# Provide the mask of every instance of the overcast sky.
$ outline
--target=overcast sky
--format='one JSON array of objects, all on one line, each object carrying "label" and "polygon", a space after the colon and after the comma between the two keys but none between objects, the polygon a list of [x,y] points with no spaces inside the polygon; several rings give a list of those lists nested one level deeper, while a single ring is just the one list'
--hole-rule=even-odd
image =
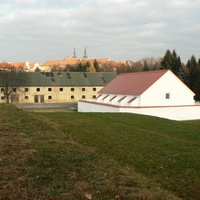
[{"label": "overcast sky", "polygon": [[66,56],[73,56],[73,49],[76,48],[77,57],[83,57],[84,48],[87,48],[88,57],[93,58],[100,58],[107,57],[113,60],[139,60],[145,57],[160,57],[164,55],[167,49],[171,50],[175,49],[177,53],[181,58],[182,62],[185,62],[193,55],[200,58],[200,0],[72,0],[0,0],[0,61],[15,62],[22,61],[37,62],[42,63],[48,60],[53,60],[62,59]]}]

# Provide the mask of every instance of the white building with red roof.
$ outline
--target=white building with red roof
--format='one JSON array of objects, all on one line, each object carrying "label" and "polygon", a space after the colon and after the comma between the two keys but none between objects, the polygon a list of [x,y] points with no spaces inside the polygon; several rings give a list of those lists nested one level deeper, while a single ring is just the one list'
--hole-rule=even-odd
[{"label": "white building with red roof", "polygon": [[179,120],[196,119],[200,119],[200,105],[195,104],[194,97],[194,93],[175,75],[169,70],[159,70],[157,71],[139,72],[120,74],[109,83],[105,87],[99,91],[99,95],[97,99],[90,101],[84,100],[78,101],[78,112],[126,112],[142,114],[156,116],[171,119]]}]

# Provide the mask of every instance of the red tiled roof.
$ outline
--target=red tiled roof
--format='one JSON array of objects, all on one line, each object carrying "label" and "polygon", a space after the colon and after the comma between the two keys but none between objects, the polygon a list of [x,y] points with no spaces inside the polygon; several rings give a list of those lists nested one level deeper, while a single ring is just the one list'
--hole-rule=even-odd
[{"label": "red tiled roof", "polygon": [[13,62],[15,63],[10,63],[10,65],[17,69],[22,68],[24,67],[25,63],[26,62]]},{"label": "red tiled roof", "polygon": [[104,58],[90,59],[80,58],[82,59],[76,58],[67,57],[63,60],[55,60],[47,61],[44,63],[40,65],[42,66],[46,66],[61,65],[78,65],[80,63],[86,63],[87,61],[91,63],[93,63],[95,60],[100,63],[105,63],[109,61],[109,58]]},{"label": "red tiled roof", "polygon": [[120,74],[109,83],[102,89],[98,92],[100,93],[109,94],[114,94],[133,95],[140,95],[146,90],[153,84],[162,76],[169,70],[156,70],[158,71],[138,72],[128,73]]}]

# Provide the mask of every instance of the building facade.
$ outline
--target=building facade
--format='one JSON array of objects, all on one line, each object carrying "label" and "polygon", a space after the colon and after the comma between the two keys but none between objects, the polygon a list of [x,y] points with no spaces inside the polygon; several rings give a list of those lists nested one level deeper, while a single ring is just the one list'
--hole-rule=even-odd
[{"label": "building facade", "polygon": [[92,100],[80,100],[78,103],[78,112],[118,112],[131,113],[155,116],[169,119],[178,120],[183,120],[200,119],[200,104],[194,102],[194,93],[177,77],[169,70],[159,70],[157,71],[140,72],[121,74],[115,78],[102,89],[99,91],[99,95],[96,99]]},{"label": "building facade", "polygon": [[[72,102],[76,102],[82,99],[95,99],[97,96],[99,91],[114,78],[118,75],[112,72],[97,72],[93,73],[85,72],[26,72],[27,79],[25,82],[21,82],[18,87],[13,86],[13,91],[9,98],[12,103],[57,103]],[[5,103],[6,101],[4,93],[5,86],[0,82],[0,103]],[[0,77],[3,75],[0,73]]]}]

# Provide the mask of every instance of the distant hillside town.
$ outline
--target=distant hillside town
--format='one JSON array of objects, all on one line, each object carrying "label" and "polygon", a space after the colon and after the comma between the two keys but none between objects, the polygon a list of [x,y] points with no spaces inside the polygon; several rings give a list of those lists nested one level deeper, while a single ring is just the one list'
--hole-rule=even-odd
[{"label": "distant hillside town", "polygon": [[159,69],[160,67],[160,59],[152,58],[146,58],[139,61],[125,60],[127,61],[116,61],[112,60],[109,58],[90,58],[88,55],[86,47],[85,47],[82,58],[77,58],[76,53],[76,49],[73,50],[73,52],[72,56],[67,56],[63,58],[65,59],[51,60],[46,61],[43,63],[37,63],[39,62],[30,63],[29,61],[11,62],[0,62],[0,70],[8,70],[8,71],[12,69],[19,70],[23,70],[27,72],[37,72],[39,71],[44,72],[67,71],[76,72],[74,71],[81,72],[79,71],[92,72],[116,72],[120,73],[121,72],[138,71],[142,71],[144,66],[144,62],[148,63],[150,69]]},{"label": "distant hillside town", "polygon": [[43,63],[29,63],[28,61],[14,62],[0,62],[0,71],[11,71],[36,72],[45,72],[43,73],[52,72],[88,72],[114,72],[118,74],[130,72],[150,71],[157,70],[169,69],[182,81],[196,94],[194,98],[196,101],[200,101],[200,57],[198,60],[193,54],[186,64],[181,62],[181,58],[178,55],[174,49],[173,51],[167,50],[164,56],[159,58],[150,57],[144,58],[140,60],[134,61],[130,60],[122,61],[115,61],[108,58],[89,58],[87,50],[85,46],[82,58],[77,58],[76,53],[76,49],[73,49],[72,56],[67,56],[63,59],[53,60],[49,60]]}]

